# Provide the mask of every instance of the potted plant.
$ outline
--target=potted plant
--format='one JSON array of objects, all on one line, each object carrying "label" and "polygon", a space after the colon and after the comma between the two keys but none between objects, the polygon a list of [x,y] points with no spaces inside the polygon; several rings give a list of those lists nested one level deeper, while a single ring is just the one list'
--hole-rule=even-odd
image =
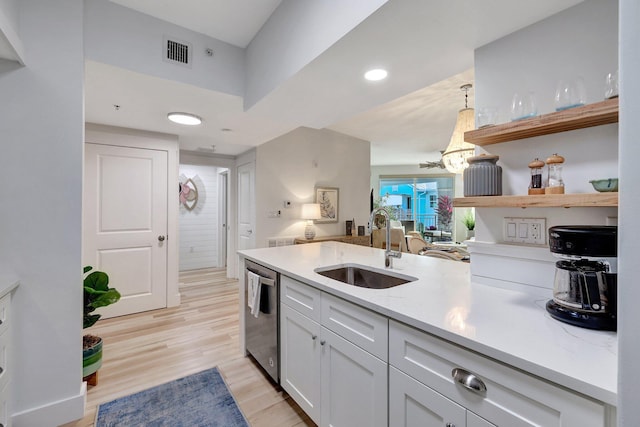
[{"label": "potted plant", "polygon": [[462,220],[464,226],[466,227],[467,231],[467,239],[469,239],[474,236],[475,220],[473,212],[470,210],[468,210]]},{"label": "potted plant", "polygon": [[450,231],[451,227],[451,223],[453,212],[453,205],[451,197],[444,195],[439,197],[438,198],[438,203],[436,211],[438,215],[438,219],[440,223],[441,229],[444,231]]},{"label": "potted plant", "polygon": [[[83,281],[84,295],[84,306],[83,329],[89,328],[97,322],[100,318],[102,314],[92,314],[97,308],[110,305],[118,301],[121,296],[117,290],[108,286],[109,282],[109,278],[107,274],[101,271],[92,271],[92,266],[85,266],[83,273],[85,276]],[[83,379],[87,380],[90,385],[97,385],[97,370],[101,367],[102,359],[102,338],[88,334],[83,336]]]}]

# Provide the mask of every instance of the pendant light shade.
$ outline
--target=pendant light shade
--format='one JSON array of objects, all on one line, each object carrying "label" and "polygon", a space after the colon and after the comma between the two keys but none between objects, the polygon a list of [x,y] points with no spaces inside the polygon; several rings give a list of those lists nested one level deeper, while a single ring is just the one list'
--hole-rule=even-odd
[{"label": "pendant light shade", "polygon": [[460,88],[465,91],[465,108],[459,111],[457,119],[453,133],[451,137],[450,142],[442,156],[442,160],[447,170],[453,173],[460,174],[468,165],[467,158],[475,155],[475,146],[464,141],[464,132],[475,129],[475,121],[473,108],[468,108],[467,103],[468,90],[471,88],[471,84],[466,84]]}]

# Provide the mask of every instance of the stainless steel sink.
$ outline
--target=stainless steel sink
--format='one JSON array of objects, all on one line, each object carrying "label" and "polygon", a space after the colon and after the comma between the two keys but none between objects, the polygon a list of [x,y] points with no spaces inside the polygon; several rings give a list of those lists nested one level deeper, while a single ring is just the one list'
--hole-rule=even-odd
[{"label": "stainless steel sink", "polygon": [[384,289],[408,283],[417,280],[417,278],[396,273],[391,273],[356,264],[344,264],[342,265],[324,267],[316,269],[315,272],[321,275],[350,285],[367,288],[378,289]]}]

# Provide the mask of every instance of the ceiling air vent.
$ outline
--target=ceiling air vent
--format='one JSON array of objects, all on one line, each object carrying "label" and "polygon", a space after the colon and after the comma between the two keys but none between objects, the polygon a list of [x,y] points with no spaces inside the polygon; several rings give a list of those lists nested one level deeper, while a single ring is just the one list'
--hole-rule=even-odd
[{"label": "ceiling air vent", "polygon": [[192,52],[192,48],[191,44],[180,41],[174,38],[164,37],[164,60],[171,63],[178,64],[189,67],[191,67]]}]

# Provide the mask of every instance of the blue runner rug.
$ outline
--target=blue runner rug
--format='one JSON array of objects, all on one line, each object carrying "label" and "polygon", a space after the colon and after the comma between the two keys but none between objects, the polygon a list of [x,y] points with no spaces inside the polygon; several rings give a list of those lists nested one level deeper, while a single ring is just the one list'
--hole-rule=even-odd
[{"label": "blue runner rug", "polygon": [[141,426],[204,427],[249,427],[248,423],[239,409],[216,367],[208,370],[198,373],[127,396],[99,405],[96,418],[95,427],[114,427],[118,426],[127,427]]}]

